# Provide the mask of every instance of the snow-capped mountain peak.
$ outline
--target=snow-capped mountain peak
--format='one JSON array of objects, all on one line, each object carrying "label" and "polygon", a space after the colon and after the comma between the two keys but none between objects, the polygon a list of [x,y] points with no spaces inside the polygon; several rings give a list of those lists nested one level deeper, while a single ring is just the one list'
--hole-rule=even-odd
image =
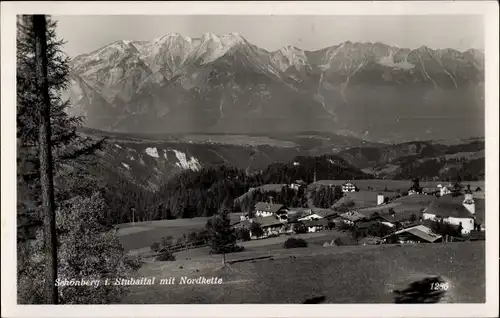
[{"label": "snow-capped mountain peak", "polygon": [[[349,117],[349,107],[354,107],[372,117],[376,105],[386,105],[388,116],[396,118],[407,116],[407,112],[423,116],[447,116],[453,106],[454,112],[478,114],[474,107],[483,100],[484,53],[479,50],[460,51],[449,49],[436,50],[426,47],[414,49],[387,45],[379,42],[345,42],[314,51],[306,51],[288,44],[272,52],[254,45],[237,33],[220,34],[206,33],[192,38],[176,33],[169,33],[150,41],[117,41],[90,53],[79,56],[71,61],[72,73],[76,75],[68,92],[76,110],[86,116],[90,127],[108,130],[171,132],[189,132],[193,130],[249,133],[273,130],[348,130],[362,134],[369,130],[370,138],[387,138],[385,123],[379,131],[375,124],[369,127]],[[449,132],[439,126],[429,126],[435,135],[444,136]],[[421,131],[421,127],[408,125],[408,139]],[[412,92],[412,99],[402,92]],[[394,131],[401,128],[395,124]]]},{"label": "snow-capped mountain peak", "polygon": [[282,71],[286,71],[289,68],[293,66],[295,69],[299,70],[307,64],[307,57],[303,51],[293,46],[289,45],[281,48],[273,54],[272,59],[274,65]]},{"label": "snow-capped mountain peak", "polygon": [[213,33],[209,32],[203,34],[201,38],[201,43],[197,46],[196,51],[196,57],[202,65],[214,61],[227,53],[230,49],[239,44],[243,44],[246,42],[243,37],[236,33],[231,33],[219,37]]}]

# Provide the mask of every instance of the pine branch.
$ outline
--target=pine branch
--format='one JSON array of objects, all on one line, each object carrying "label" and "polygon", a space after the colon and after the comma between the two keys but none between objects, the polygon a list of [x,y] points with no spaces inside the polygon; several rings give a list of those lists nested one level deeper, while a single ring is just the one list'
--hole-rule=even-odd
[{"label": "pine branch", "polygon": [[96,151],[98,150],[102,150],[103,147],[107,138],[108,137],[105,137],[94,143],[89,145],[85,145],[84,147],[76,149],[71,152],[66,153],[59,156],[58,156],[57,160],[59,161],[74,160],[81,156],[92,154]]}]

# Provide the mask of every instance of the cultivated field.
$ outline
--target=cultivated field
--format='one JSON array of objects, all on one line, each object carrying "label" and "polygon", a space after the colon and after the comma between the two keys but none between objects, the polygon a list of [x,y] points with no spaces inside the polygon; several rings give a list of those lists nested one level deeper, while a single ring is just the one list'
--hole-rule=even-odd
[{"label": "cultivated field", "polygon": [[289,141],[280,140],[264,136],[235,135],[224,135],[220,134],[208,135],[187,135],[180,137],[180,140],[184,142],[204,143],[221,144],[244,146],[263,146],[263,145],[275,147],[298,147],[299,145]]},{"label": "cultivated field", "polygon": [[426,277],[438,275],[445,279],[450,287],[439,302],[454,303],[479,303],[485,301],[485,281],[484,242],[467,242],[464,243],[364,246],[353,246],[324,248],[313,245],[307,248],[287,249],[269,247],[227,255],[228,260],[269,255],[272,259],[234,263],[222,269],[221,255],[212,255],[171,262],[160,262],[145,264],[138,275],[142,277],[154,277],[158,280],[162,278],[176,277],[177,283],[181,276],[196,277],[221,277],[225,283],[221,285],[172,285],[132,286],[130,294],[123,303],[165,304],[174,303],[199,304],[222,303],[301,303],[310,297],[325,296],[327,303],[394,303],[394,290],[405,288],[411,283]]}]

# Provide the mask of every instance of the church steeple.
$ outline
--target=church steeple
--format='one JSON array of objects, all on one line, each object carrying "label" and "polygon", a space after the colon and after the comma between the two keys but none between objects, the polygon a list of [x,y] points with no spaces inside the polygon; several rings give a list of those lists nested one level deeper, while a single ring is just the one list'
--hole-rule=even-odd
[{"label": "church steeple", "polygon": [[465,208],[472,214],[475,214],[475,201],[474,201],[472,192],[470,189],[470,185],[468,185],[466,190],[465,191],[465,195],[464,199],[462,203]]}]

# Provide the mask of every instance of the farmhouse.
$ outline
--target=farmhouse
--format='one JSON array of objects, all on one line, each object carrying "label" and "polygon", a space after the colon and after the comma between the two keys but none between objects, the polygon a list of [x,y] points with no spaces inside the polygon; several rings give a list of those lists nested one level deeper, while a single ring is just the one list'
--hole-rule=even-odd
[{"label": "farmhouse", "polygon": [[[357,192],[348,192],[344,194],[344,196],[335,202],[332,207],[340,211],[346,208],[354,208],[354,207],[358,209],[371,207],[375,207],[381,198],[380,195],[384,196],[383,203],[391,201],[384,198],[390,198],[395,194],[392,192],[387,192],[375,193],[371,191],[359,191]],[[386,206],[381,204],[381,207]]]},{"label": "farmhouse", "polygon": [[308,208],[290,208],[288,211],[287,216],[288,222],[295,221],[296,221],[303,216],[312,214],[312,209]]},{"label": "farmhouse", "polygon": [[296,180],[296,181],[291,183],[288,187],[294,190],[298,191],[302,188],[304,188],[308,185],[302,180]]},{"label": "farmhouse", "polygon": [[389,223],[391,227],[397,224],[401,224],[403,226],[407,226],[411,224],[413,224],[419,221],[422,217],[420,213],[417,214],[412,211],[401,211],[403,212],[393,213],[389,213],[383,214],[379,216],[382,220],[380,221],[385,224]]},{"label": "farmhouse", "polygon": [[287,219],[287,214],[288,210],[284,205],[280,204],[273,204],[272,201],[268,203],[266,202],[257,202],[254,208],[256,217],[269,217],[275,215],[283,219]]},{"label": "farmhouse", "polygon": [[319,217],[327,219],[332,219],[338,216],[338,214],[335,210],[331,209],[317,208],[313,208],[311,209],[311,213],[312,213],[319,216]]},{"label": "farmhouse", "polygon": [[354,192],[356,191],[356,187],[352,182],[348,181],[342,185],[342,190],[344,193],[349,192]]},{"label": "farmhouse", "polygon": [[412,227],[403,229],[386,236],[383,239],[384,242],[391,243],[399,243],[403,244],[408,243],[433,243],[442,241],[442,236],[435,233],[429,228],[423,225],[417,225]]},{"label": "farmhouse", "polygon": [[440,197],[440,188],[436,187],[425,187],[422,189],[422,193],[426,195],[435,195],[433,196],[439,195]]},{"label": "farmhouse", "polygon": [[328,221],[325,219],[319,219],[315,220],[305,220],[300,222],[306,227],[308,232],[312,233],[321,231],[327,228],[328,224]]},{"label": "farmhouse", "polygon": [[450,192],[451,184],[448,188],[448,186],[444,186],[440,184],[438,184],[437,187],[439,191],[439,195],[442,196],[443,196],[447,195],[451,193],[451,190]]},{"label": "farmhouse", "polygon": [[351,211],[340,214],[340,216],[346,224],[352,225],[359,221],[368,219],[364,214],[360,213],[357,211]]},{"label": "farmhouse", "polygon": [[298,219],[298,221],[314,220],[318,220],[323,218],[323,217],[315,213],[311,213],[311,214],[305,216]]},{"label": "farmhouse", "polygon": [[472,194],[466,194],[465,198],[461,196],[454,197],[450,194],[436,199],[423,211],[423,219],[442,220],[456,226],[462,226],[462,234],[468,233],[475,229],[474,202],[472,198]]},{"label": "farmhouse", "polygon": [[[251,220],[251,222],[255,222],[259,224],[263,232],[262,238],[269,237],[267,236],[274,235],[278,235],[282,234],[286,232],[286,226],[284,222],[276,218],[272,217],[262,217]],[[252,233],[250,226],[250,235],[252,238],[256,236]]]}]

